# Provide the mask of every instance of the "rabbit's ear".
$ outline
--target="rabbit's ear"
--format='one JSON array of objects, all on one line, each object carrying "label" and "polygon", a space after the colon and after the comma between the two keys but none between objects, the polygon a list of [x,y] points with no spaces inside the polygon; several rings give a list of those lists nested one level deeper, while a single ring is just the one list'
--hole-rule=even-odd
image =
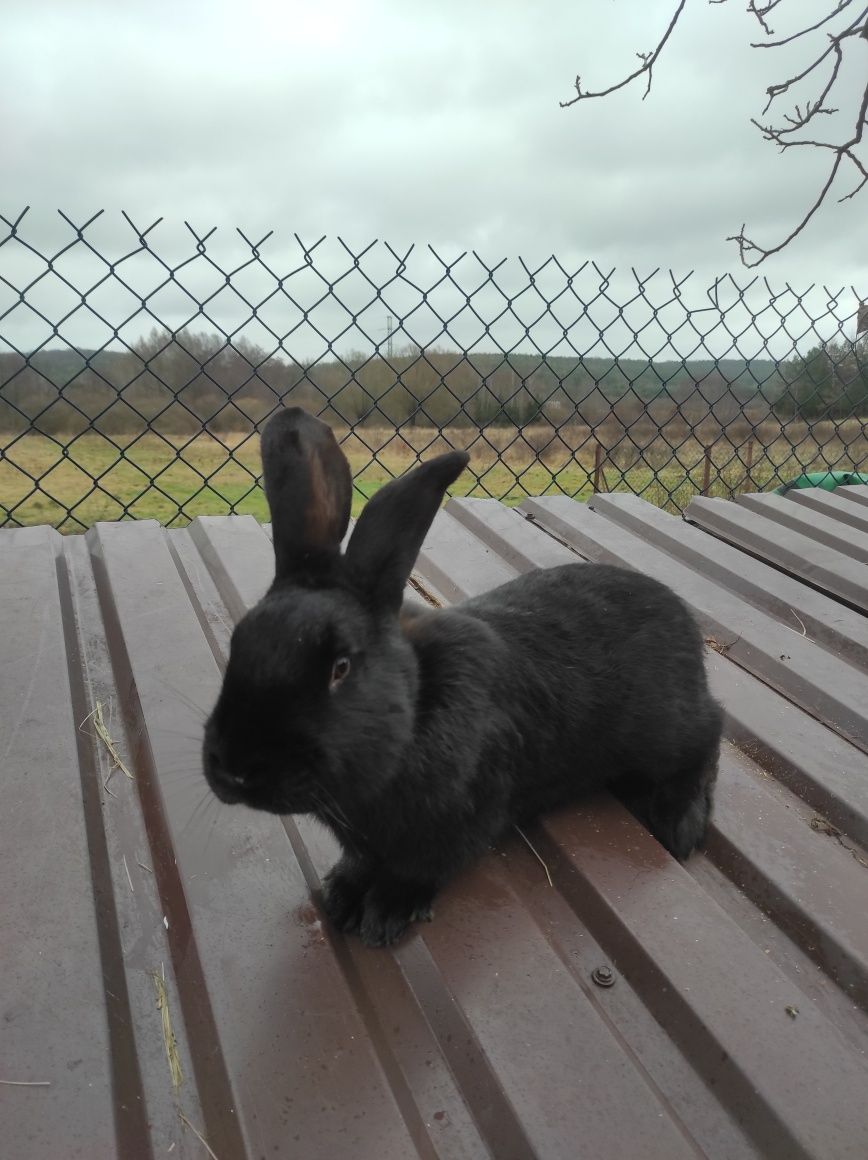
[{"label": "rabbit's ear", "polygon": [[468,464],[470,455],[462,451],[453,451],[434,458],[381,488],[369,501],[357,521],[346,550],[346,560],[355,575],[380,609],[397,612],[403,600],[403,591],[425,537],[448,487]]},{"label": "rabbit's ear", "polygon": [[281,410],[267,422],[262,434],[261,445],[264,486],[272,520],[277,580],[321,573],[337,555],[349,521],[352,493],[352,479],[349,465],[329,427],[299,407]]}]

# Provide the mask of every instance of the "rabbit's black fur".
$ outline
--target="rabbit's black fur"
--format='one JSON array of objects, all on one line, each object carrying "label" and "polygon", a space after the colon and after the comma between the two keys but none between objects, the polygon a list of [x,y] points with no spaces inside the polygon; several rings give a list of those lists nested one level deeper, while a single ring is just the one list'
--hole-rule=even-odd
[{"label": "rabbit's black fur", "polygon": [[605,785],[615,791],[673,855],[682,860],[702,841],[708,825],[721,731],[721,711],[708,692],[700,633],[682,600],[660,583],[632,570],[581,563],[533,572],[448,610],[401,607],[404,586],[443,494],[468,461],[464,452],[439,456],[383,488],[366,506],[342,555],[350,508],[350,470],[328,427],[297,408],[275,416],[263,434],[264,478],[272,515],[277,571],[271,590],[236,626],[221,694],[206,726],[203,761],[209,783],[220,798],[280,813],[312,812],[333,830],[344,853],[325,881],[325,907],[339,929],[358,932],[369,946],[393,943],[413,920],[429,916],[432,899],[442,885],[507,830]]}]

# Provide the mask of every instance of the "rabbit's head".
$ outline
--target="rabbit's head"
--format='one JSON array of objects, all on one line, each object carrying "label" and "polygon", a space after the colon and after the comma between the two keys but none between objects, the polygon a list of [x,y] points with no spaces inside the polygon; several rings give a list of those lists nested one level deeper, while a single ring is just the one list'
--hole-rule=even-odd
[{"label": "rabbit's head", "polygon": [[414,650],[401,631],[398,616],[405,586],[419,550],[445,492],[469,461],[466,452],[449,452],[423,464],[379,490],[361,513],[344,553],[340,550],[349,522],[352,492],[350,467],[328,426],[299,408],[283,410],[268,422],[261,439],[264,485],[271,514],[276,567],[274,582],[266,595],[235,627],[221,692],[206,725],[202,763],[208,783],[218,798],[280,813],[315,812],[339,825],[343,804],[365,798],[389,780],[413,734],[418,675]]}]

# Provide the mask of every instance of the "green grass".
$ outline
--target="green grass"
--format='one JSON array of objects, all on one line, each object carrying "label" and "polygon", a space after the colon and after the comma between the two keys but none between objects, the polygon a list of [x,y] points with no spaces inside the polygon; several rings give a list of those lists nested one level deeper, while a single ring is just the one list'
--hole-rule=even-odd
[{"label": "green grass", "polygon": [[[122,451],[99,433],[61,439],[29,433],[21,437],[0,439],[0,525],[52,524],[65,532],[80,531],[98,521],[128,518],[153,519],[170,526],[182,526],[198,515],[238,512],[266,521],[269,509],[255,479],[260,468],[258,440],[237,434],[220,441],[206,434],[172,443],[153,433],[128,438]],[[443,434],[419,429],[399,436],[393,431],[363,432],[371,449],[352,435],[343,443],[355,477],[353,515],[357,515],[364,503],[386,480],[451,445],[469,447],[472,468],[457,481],[452,494],[496,497],[513,506],[529,495],[564,493],[584,501],[593,493],[594,447],[585,428],[563,429],[556,442],[547,444],[550,428],[526,430],[527,443],[512,430],[480,432],[461,428]],[[765,441],[758,441],[749,480],[729,441],[720,438],[709,448],[712,462],[710,494],[725,496],[744,490],[763,490],[806,469],[862,466],[868,448],[863,427],[844,434],[838,428],[826,438],[815,430],[783,433],[776,424]],[[604,490],[628,490],[672,511],[682,509],[702,487],[705,447],[692,438],[680,446],[681,465],[661,438],[644,450],[649,464],[629,464],[616,450],[604,460]]]}]

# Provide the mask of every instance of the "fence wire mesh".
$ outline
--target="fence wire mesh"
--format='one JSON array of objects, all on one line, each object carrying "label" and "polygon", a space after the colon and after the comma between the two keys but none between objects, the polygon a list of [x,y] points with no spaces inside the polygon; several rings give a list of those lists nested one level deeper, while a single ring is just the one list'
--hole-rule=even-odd
[{"label": "fence wire mesh", "polygon": [[100,519],[153,518],[175,525],[207,512],[267,514],[259,478],[258,430],[276,407],[301,404],[331,422],[351,462],[358,506],[383,482],[447,446],[468,448],[472,463],[453,491],[517,502],[526,495],[559,492],[583,499],[596,490],[626,489],[676,511],[698,492],[721,495],[775,487],[806,471],[866,469],[868,405],[868,319],[855,288],[773,289],[766,280],[726,276],[698,289],[691,275],[602,269],[594,263],[487,261],[476,251],[445,255],[430,246],[398,250],[383,242],[356,249],[338,238],[306,243],[294,234],[287,254],[274,239],[155,222],[143,229],[127,215],[35,223],[26,212],[0,222],[0,525],[47,523],[75,532]]}]

